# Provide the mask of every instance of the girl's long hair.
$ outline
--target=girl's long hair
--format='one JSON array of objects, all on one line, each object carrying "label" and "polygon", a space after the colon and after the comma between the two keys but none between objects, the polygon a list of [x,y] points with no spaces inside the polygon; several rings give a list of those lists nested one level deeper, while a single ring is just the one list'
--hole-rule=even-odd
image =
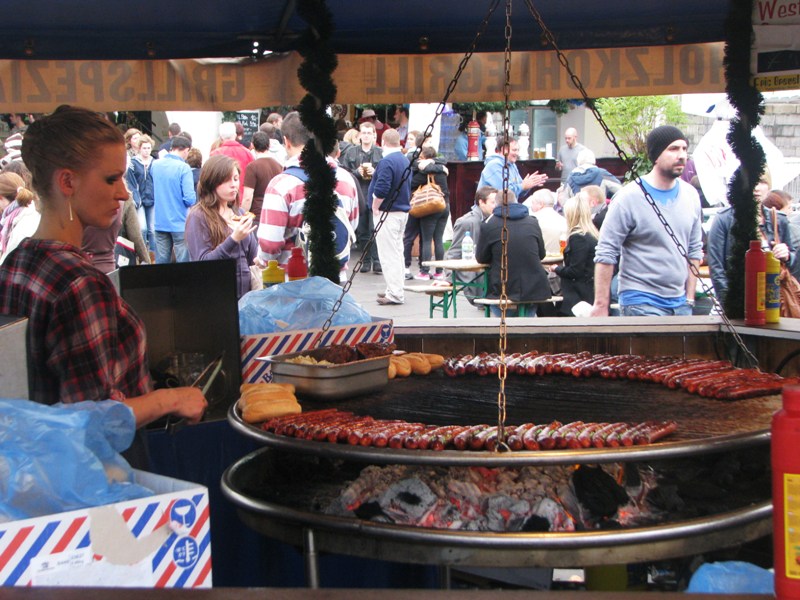
[{"label": "girl's long hair", "polygon": [[[202,167],[197,187],[197,202],[190,210],[200,212],[208,224],[213,248],[218,246],[230,235],[228,225],[220,214],[218,206],[221,201],[216,192],[216,188],[230,178],[233,173],[239,169],[238,164],[234,159],[224,155],[217,155],[208,159]],[[238,197],[236,202],[238,206]]]},{"label": "girl's long hair", "polygon": [[592,216],[591,209],[587,201],[582,194],[578,194],[568,199],[564,206],[564,212],[567,222],[568,233],[588,234],[592,236],[596,239],[599,237],[599,233],[592,221]]}]

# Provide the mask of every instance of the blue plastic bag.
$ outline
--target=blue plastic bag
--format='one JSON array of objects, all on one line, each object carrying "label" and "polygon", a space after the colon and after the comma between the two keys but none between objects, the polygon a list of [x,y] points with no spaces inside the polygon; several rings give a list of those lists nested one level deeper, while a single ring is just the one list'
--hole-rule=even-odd
[{"label": "blue plastic bag", "polygon": [[[249,292],[240,299],[238,304],[240,335],[250,335],[279,332],[285,330],[297,330],[320,328],[330,316],[335,303],[341,295],[341,287],[322,277],[316,276],[272,286],[266,289]],[[362,308],[348,293],[344,298],[331,324],[335,326],[368,323],[372,320],[371,315]]]},{"label": "blue plastic bag", "polygon": [[0,520],[16,520],[150,496],[153,492],[133,482],[133,470],[119,453],[129,447],[135,434],[135,418],[130,408],[117,401],[84,402],[66,405],[60,404],[49,406],[19,399],[0,399]]},{"label": "blue plastic bag", "polygon": [[724,561],[726,562],[705,563],[693,574],[686,592],[691,593],[740,594],[773,594],[774,586],[774,574],[770,571],[749,563],[738,561]]}]

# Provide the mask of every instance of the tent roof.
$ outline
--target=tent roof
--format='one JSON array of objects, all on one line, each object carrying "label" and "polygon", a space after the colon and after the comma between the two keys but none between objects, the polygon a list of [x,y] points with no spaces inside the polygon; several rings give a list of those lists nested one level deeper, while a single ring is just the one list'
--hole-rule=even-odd
[{"label": "tent roof", "polygon": [[[285,51],[297,49],[299,37],[307,25],[296,13],[296,0],[58,0],[5,0],[0,28],[0,59],[104,59],[109,60],[196,58],[251,56],[253,40],[259,41],[261,50]],[[606,3],[595,0],[531,0],[563,49],[698,43],[722,41],[730,0],[673,0],[667,3],[650,0],[615,0]],[[420,38],[428,38],[427,53],[457,53],[466,51],[490,5],[490,0],[381,0],[374,2],[327,0],[335,22],[334,50],[342,54],[409,54],[421,52]],[[541,31],[522,0],[514,0],[512,21],[513,33],[512,51],[542,49]],[[504,5],[502,1],[490,20],[488,31],[478,48],[479,52],[500,51],[504,48]]]}]

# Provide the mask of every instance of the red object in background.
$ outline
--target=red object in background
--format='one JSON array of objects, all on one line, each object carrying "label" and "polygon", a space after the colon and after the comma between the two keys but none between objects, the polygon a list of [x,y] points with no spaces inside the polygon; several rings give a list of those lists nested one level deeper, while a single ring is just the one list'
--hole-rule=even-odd
[{"label": "red object in background", "polygon": [[800,573],[798,545],[800,541],[800,529],[798,525],[800,501],[800,454],[796,451],[800,444],[800,386],[788,386],[783,389],[783,408],[773,415],[771,432],[772,493],[773,503],[773,537],[775,581],[775,591],[777,598],[789,600],[800,599]]},{"label": "red object in background", "polygon": [[474,119],[469,122],[467,132],[468,143],[467,158],[468,161],[475,161],[480,160],[479,153],[479,142],[481,130],[480,129],[480,124]]},{"label": "red object in background", "polygon": [[750,248],[745,255],[745,309],[744,316],[746,325],[764,325],[766,321],[765,303],[766,299],[766,257],[759,240],[750,240]]},{"label": "red object in background", "polygon": [[292,253],[287,263],[286,270],[286,274],[289,281],[307,278],[308,276],[308,270],[302,247],[292,247]]}]

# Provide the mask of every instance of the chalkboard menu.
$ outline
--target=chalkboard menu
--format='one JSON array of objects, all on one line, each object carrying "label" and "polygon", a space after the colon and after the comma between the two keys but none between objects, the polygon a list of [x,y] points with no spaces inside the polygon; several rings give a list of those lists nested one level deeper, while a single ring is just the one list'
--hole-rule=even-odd
[{"label": "chalkboard menu", "polygon": [[253,134],[258,131],[260,123],[260,110],[253,111],[236,111],[236,120],[244,126],[244,133],[242,143],[249,146]]}]

